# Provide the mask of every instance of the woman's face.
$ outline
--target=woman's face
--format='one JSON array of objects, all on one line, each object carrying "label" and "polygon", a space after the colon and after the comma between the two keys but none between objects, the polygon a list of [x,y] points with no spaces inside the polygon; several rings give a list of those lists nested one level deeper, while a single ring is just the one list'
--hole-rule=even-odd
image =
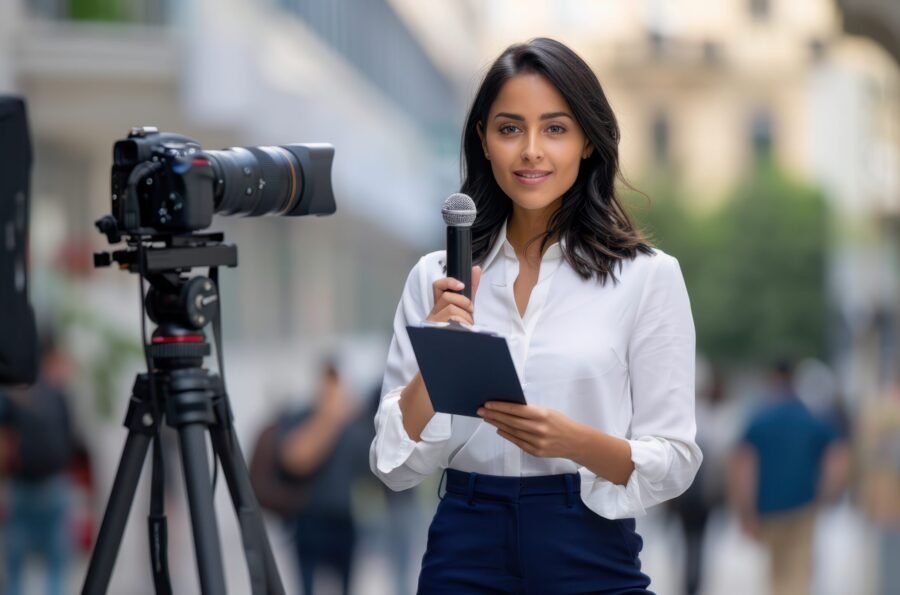
[{"label": "woman's face", "polygon": [[556,209],[562,196],[575,182],[582,159],[590,154],[591,148],[583,131],[575,120],[571,109],[562,95],[546,78],[537,74],[521,74],[513,77],[504,84],[490,109],[487,121],[480,124],[479,133],[486,156],[490,160],[493,174],[500,187],[517,207],[528,210]]}]

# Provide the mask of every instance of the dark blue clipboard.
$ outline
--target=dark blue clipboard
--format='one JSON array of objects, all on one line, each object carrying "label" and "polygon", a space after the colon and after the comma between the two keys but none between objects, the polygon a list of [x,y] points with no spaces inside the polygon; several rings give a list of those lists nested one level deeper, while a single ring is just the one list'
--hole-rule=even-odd
[{"label": "dark blue clipboard", "polygon": [[506,340],[502,337],[494,334],[472,331],[458,326],[438,327],[422,326],[407,326],[408,334],[433,407],[438,412],[477,417],[477,409],[487,401],[496,400],[525,404],[526,400]]}]

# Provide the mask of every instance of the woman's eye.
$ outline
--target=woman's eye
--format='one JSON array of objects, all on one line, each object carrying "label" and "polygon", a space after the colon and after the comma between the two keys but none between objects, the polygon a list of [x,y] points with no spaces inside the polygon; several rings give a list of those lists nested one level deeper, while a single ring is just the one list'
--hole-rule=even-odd
[{"label": "woman's eye", "polygon": [[566,130],[563,126],[553,124],[555,125],[550,125],[547,129],[547,131],[551,133],[556,134],[564,133]]},{"label": "woman's eye", "polygon": [[511,134],[518,131],[518,127],[511,124],[505,124],[500,127],[499,130],[500,133],[505,135],[507,134]]}]

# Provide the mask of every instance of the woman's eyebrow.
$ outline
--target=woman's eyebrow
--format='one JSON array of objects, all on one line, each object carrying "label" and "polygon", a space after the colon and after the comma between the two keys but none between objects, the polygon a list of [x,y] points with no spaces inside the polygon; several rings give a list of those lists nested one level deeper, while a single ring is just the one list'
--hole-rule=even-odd
[{"label": "woman's eyebrow", "polygon": [[[561,117],[565,117],[575,120],[568,112],[558,111],[554,112],[545,113],[540,116],[540,121]],[[495,119],[501,117],[519,121],[523,121],[525,120],[524,116],[507,112],[500,112],[495,115]]]},{"label": "woman's eyebrow", "polygon": [[555,112],[545,113],[540,116],[540,120],[545,120],[557,118],[562,117],[566,117],[575,120],[569,113],[562,111]]}]

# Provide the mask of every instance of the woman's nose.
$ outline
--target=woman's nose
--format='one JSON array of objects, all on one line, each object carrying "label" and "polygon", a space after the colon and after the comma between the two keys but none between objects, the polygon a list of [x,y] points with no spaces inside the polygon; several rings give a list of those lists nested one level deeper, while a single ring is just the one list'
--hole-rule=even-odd
[{"label": "woman's nose", "polygon": [[528,161],[533,162],[542,160],[543,152],[538,134],[532,133],[525,138],[525,145],[523,149],[522,156],[523,161]]}]

